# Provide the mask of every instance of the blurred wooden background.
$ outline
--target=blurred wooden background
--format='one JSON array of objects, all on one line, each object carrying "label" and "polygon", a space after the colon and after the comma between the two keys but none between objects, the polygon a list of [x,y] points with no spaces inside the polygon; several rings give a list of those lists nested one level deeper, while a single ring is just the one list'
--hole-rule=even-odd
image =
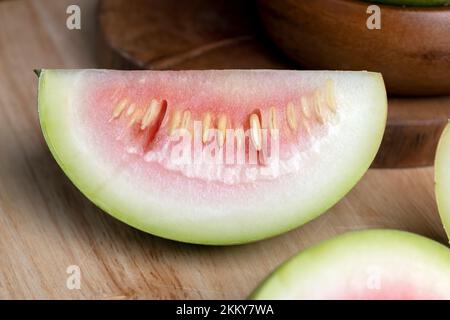
[{"label": "blurred wooden background", "polygon": [[[437,213],[433,185],[433,168],[386,170],[370,170],[353,191],[326,214],[306,225],[286,234],[267,240],[247,245],[228,247],[210,247],[182,244],[162,239],[140,232],[117,221],[94,206],[70,183],[52,158],[45,144],[39,127],[36,102],[37,81],[32,69],[37,68],[88,68],[97,66],[95,51],[96,44],[94,16],[96,0],[17,0],[0,2],[0,265],[0,298],[39,298],[76,299],[189,298],[196,299],[211,298],[240,299],[246,297],[262,278],[283,261],[300,250],[321,240],[349,230],[381,227],[409,230],[443,242],[447,241]],[[79,4],[82,14],[82,29],[70,31],[66,27],[66,9],[69,4]],[[81,271],[81,290],[69,290],[66,286],[68,275],[65,270],[71,265],[78,265]]]}]

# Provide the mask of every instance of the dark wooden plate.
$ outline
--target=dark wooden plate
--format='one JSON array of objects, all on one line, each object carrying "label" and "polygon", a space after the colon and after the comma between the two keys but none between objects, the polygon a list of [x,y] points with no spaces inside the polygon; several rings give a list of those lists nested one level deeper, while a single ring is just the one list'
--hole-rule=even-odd
[{"label": "dark wooden plate", "polygon": [[[98,10],[99,37],[98,46],[99,63],[106,68],[178,69],[249,68],[298,69],[298,67],[269,42],[265,39],[256,11],[255,5],[252,1],[222,0],[210,1],[206,0],[178,1],[174,0],[109,0],[100,2]],[[423,166],[432,164],[439,135],[450,117],[450,97],[413,99],[401,98],[389,98],[389,112],[387,128],[380,150],[374,162],[373,167],[400,167]]]}]

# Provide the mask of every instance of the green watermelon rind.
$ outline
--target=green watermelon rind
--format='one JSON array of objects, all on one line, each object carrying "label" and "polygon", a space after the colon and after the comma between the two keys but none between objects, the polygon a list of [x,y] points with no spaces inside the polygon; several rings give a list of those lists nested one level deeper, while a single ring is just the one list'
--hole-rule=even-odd
[{"label": "green watermelon rind", "polygon": [[349,232],[321,242],[302,251],[289,259],[277,268],[261,282],[249,297],[249,299],[262,300],[292,299],[296,297],[286,297],[286,293],[304,280],[316,281],[319,289],[321,279],[314,278],[316,270],[325,266],[332,269],[336,261],[345,256],[347,260],[357,267],[361,255],[375,255],[381,267],[390,261],[388,257],[394,254],[397,258],[404,259],[404,266],[408,266],[408,261],[420,259],[430,267],[449,275],[447,279],[442,279],[450,286],[450,249],[440,243],[422,236],[409,232],[390,229],[370,229]]}]

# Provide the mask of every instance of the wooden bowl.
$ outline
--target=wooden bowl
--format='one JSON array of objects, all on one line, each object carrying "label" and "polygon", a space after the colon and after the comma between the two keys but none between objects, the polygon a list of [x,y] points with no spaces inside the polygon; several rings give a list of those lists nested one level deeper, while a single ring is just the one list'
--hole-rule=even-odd
[{"label": "wooden bowl", "polygon": [[280,48],[303,67],[317,69],[367,70],[382,72],[389,93],[405,95],[427,95],[450,94],[450,7],[437,7],[427,8],[378,5],[381,10],[381,29],[368,30],[366,23],[369,16],[367,9],[370,3],[352,0],[318,0],[310,1],[288,0],[258,0],[259,13],[268,33]]}]

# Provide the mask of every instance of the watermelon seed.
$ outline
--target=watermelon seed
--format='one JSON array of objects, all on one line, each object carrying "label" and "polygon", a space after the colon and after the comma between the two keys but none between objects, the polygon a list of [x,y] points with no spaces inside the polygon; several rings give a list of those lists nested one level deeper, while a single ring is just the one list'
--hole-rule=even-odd
[{"label": "watermelon seed", "polygon": [[150,104],[146,111],[142,120],[141,126],[141,130],[143,130],[157,118],[161,109],[162,104],[155,99],[153,99]]},{"label": "watermelon seed", "polygon": [[244,130],[242,126],[238,126],[240,127],[236,128],[235,133],[237,149],[240,150],[242,150],[243,145],[244,147],[245,139],[245,134]]},{"label": "watermelon seed", "polygon": [[181,128],[184,129],[188,129],[188,128],[190,125],[191,118],[191,114],[189,110],[185,110],[183,113],[182,119],[181,122]]},{"label": "watermelon seed", "polygon": [[261,134],[261,126],[260,121],[258,115],[253,113],[250,117],[250,131],[251,139],[256,150],[261,150],[261,143],[262,139]]},{"label": "watermelon seed", "polygon": [[293,103],[291,102],[289,102],[287,106],[287,113],[286,111],[287,121],[289,126],[291,130],[296,131],[297,129],[297,121],[295,113],[295,108]]},{"label": "watermelon seed", "polygon": [[218,121],[218,125],[217,123],[218,129],[218,143],[219,147],[222,147],[224,145],[225,139],[226,129],[227,123],[227,119],[226,115],[223,114],[219,116]]},{"label": "watermelon seed", "polygon": [[181,110],[178,109],[174,111],[171,120],[169,130],[169,134],[172,136],[175,132],[176,128],[177,130],[180,125],[181,121]]},{"label": "watermelon seed", "polygon": [[310,118],[311,116],[310,107],[309,102],[307,97],[303,96],[301,98],[301,111],[303,115],[307,118]]},{"label": "watermelon seed", "polygon": [[316,90],[314,94],[314,108],[316,116],[317,119],[320,124],[323,124],[325,115],[324,112],[324,108],[322,100],[322,95],[320,91],[321,90]]},{"label": "watermelon seed", "polygon": [[307,133],[309,134],[311,131],[310,125],[306,119],[303,119],[302,122],[304,128]]},{"label": "watermelon seed", "polygon": [[308,134],[310,133],[310,126],[308,122],[308,120],[311,116],[311,114],[310,105],[307,97],[303,96],[302,96],[300,102],[301,100],[301,113],[305,116],[300,119],[302,119],[301,121],[303,126]]},{"label": "watermelon seed", "polygon": [[127,110],[126,115],[129,116],[130,116],[135,112],[136,106],[134,103],[132,103]]},{"label": "watermelon seed", "polygon": [[334,90],[334,82],[331,80],[329,78],[326,82],[326,98],[327,104],[331,111],[334,113],[336,112],[336,108],[337,108],[335,99]]},{"label": "watermelon seed", "polygon": [[209,130],[211,125],[212,119],[211,113],[207,112],[204,117],[202,123],[203,130],[202,137],[202,142],[205,143],[209,140]]},{"label": "watermelon seed", "polygon": [[145,132],[146,136],[146,141],[144,145],[144,149],[146,153],[151,147],[151,145],[165,118],[167,110],[167,101],[165,100],[160,101],[162,102],[158,102],[157,112],[154,113],[155,117],[150,121],[151,125],[147,131]]},{"label": "watermelon seed", "polygon": [[130,127],[134,125],[136,123],[140,121],[143,115],[143,111],[141,110],[136,110],[135,109],[135,105],[134,104],[130,107],[129,111],[131,109],[135,110],[135,111],[133,112],[130,120],[128,124],[128,127]]},{"label": "watermelon seed", "polygon": [[118,118],[121,114],[127,105],[127,99],[123,99],[123,100],[119,102],[117,106],[114,108],[113,112],[112,119]]},{"label": "watermelon seed", "polygon": [[276,109],[275,107],[271,107],[269,110],[269,129],[271,137],[275,139],[278,138],[278,126],[277,122]]}]

